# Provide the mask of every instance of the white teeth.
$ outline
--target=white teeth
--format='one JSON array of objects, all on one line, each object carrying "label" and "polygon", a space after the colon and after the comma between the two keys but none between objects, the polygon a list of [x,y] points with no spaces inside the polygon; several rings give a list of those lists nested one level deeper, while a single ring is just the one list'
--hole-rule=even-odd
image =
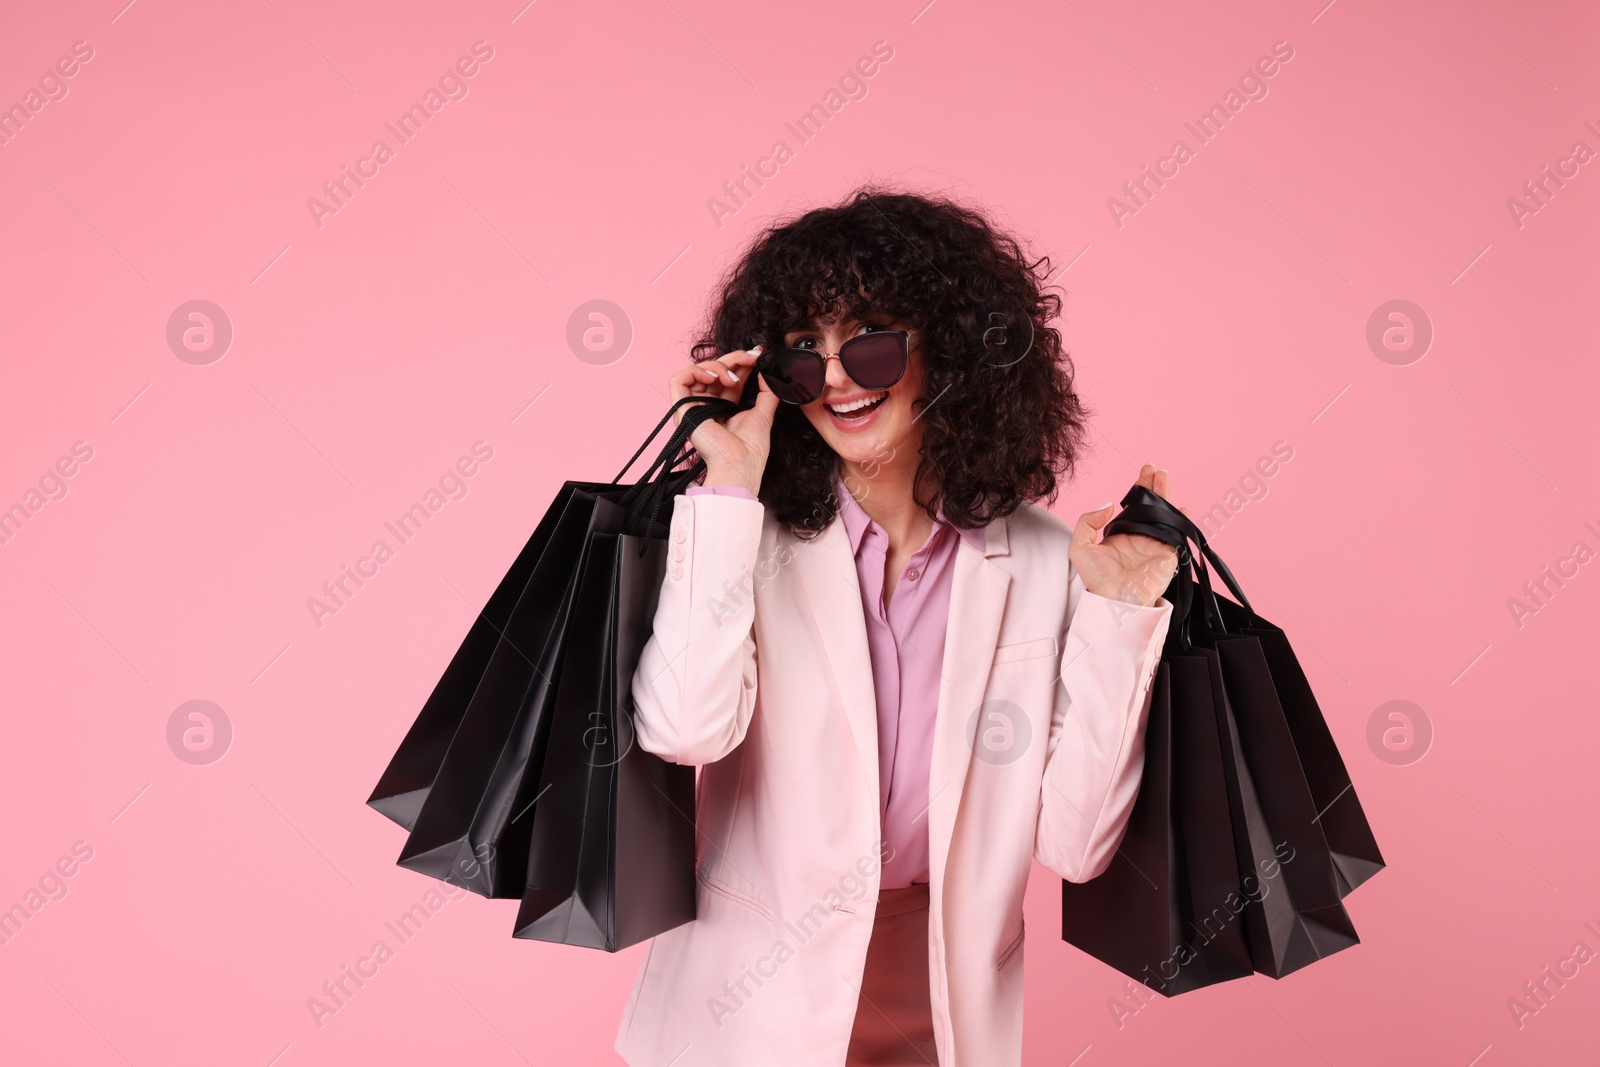
[{"label": "white teeth", "polygon": [[831,411],[842,415],[871,405],[888,394],[881,393],[844,405],[829,405]]}]

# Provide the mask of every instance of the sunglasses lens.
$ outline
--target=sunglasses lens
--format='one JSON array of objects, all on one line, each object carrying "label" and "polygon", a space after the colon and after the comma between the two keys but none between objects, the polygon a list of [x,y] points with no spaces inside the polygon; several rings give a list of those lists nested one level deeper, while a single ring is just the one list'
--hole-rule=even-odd
[{"label": "sunglasses lens", "polygon": [[840,354],[846,372],[852,380],[865,389],[874,390],[888,389],[900,380],[906,370],[907,352],[905,334],[898,332],[886,332],[879,334],[867,334],[851,340],[844,346]]},{"label": "sunglasses lens", "polygon": [[781,400],[796,404],[807,404],[821,396],[825,383],[825,363],[817,353],[799,349],[787,349],[778,352],[762,372],[772,390]]}]

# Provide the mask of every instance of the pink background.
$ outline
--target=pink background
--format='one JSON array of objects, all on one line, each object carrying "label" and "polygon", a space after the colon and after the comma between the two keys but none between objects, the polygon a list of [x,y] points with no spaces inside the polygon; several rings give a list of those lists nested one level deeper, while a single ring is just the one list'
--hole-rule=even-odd
[{"label": "pink background", "polygon": [[[666,406],[662,391],[719,276],[757,227],[877,176],[983,204],[1053,264],[1098,450],[1055,508],[1067,521],[1125,490],[1146,459],[1171,469],[1174,498],[1196,510],[1236,504],[1214,542],[1300,651],[1391,866],[1348,900],[1364,943],[1277,983],[1259,976],[1113,1017],[1122,977],[1059,940],[1059,882],[1039,867],[1028,900],[1028,1063],[1535,1064],[1593,1059],[1600,965],[1588,964],[1519,1028],[1507,1002],[1600,928],[1593,664],[1600,563],[1589,562],[1520,627],[1507,602],[1582,541],[1600,551],[1593,322],[1600,173],[1592,161],[1520,226],[1507,203],[1580,142],[1600,150],[1595,9],[1578,4],[1451,3],[983,4],[483,3],[74,1],[11,6],[0,42],[0,104],[19,102],[78,40],[94,53],[0,150],[5,386],[0,393],[0,508],[56,492],[0,550],[6,701],[0,906],[19,902],[78,841],[93,855],[0,951],[0,1062],[97,1064],[605,1063],[643,946],[609,954],[511,939],[514,901],[455,900],[319,1029],[306,1004],[436,883],[394,865],[404,834],[363,802],[462,635],[564,477],[611,478]],[[481,439],[494,457],[347,605],[317,627],[305,604]],[[384,131],[480,39],[494,51],[466,87],[320,228],[305,203]],[[222,307],[235,336],[208,366],[179,360],[165,338],[173,311],[198,298]],[[191,699],[217,704],[233,731],[223,759],[193,766],[168,743],[168,721]],[[1379,359],[1365,337],[1374,309],[1395,298],[1418,304],[1435,331],[1427,353]],[[1210,144],[1184,129],[1281,40],[1294,54]],[[809,144],[785,129],[880,40],[894,53]],[[616,303],[632,340],[581,360],[567,340],[573,313],[597,298]],[[1195,155],[1121,227],[1106,203],[1182,137]],[[719,228],[707,203],[782,138],[795,156]],[[1368,720],[1389,700],[1413,701],[1433,738],[1396,753],[1368,743]],[[1281,440],[1294,456],[1257,484],[1248,473]],[[93,454],[57,483],[46,473],[81,440]]]}]

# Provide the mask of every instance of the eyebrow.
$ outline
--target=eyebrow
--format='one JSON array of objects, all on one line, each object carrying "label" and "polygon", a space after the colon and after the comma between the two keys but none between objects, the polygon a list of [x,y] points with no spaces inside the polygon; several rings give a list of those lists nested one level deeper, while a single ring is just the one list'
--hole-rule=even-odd
[{"label": "eyebrow", "polygon": [[[856,319],[850,313],[845,313],[839,321],[842,325],[858,326],[872,321],[877,318],[885,317],[882,313],[868,312],[866,318]],[[785,334],[799,332],[818,331],[824,328],[814,319],[807,323],[797,324],[786,327]]]}]

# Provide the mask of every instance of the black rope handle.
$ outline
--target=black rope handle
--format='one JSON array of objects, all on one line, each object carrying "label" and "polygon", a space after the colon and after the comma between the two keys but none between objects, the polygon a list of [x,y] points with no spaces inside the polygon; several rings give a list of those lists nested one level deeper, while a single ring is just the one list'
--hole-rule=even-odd
[{"label": "black rope handle", "polygon": [[[660,511],[667,499],[679,495],[698,474],[705,469],[706,463],[702,460],[698,460],[694,465],[670,483],[670,487],[662,492],[654,494],[647,523],[643,526],[644,534],[640,536],[638,555],[642,557],[645,553],[647,548],[648,532],[654,528]],[[640,505],[645,501],[641,500]]]},{"label": "black rope handle", "polygon": [[625,464],[622,470],[611,480],[611,484],[619,483],[627,471],[651,443],[670,419],[675,411],[683,404],[697,400],[708,400],[714,398],[693,396],[685,396],[674,403],[659,421],[633,455]]},{"label": "black rope handle", "polygon": [[[675,494],[704,467],[688,438],[701,423],[725,410],[726,401],[704,398],[707,402],[702,407],[686,412],[680,425],[647,472],[645,478],[626,493],[621,501],[626,505],[632,503],[631,522],[636,523],[639,516],[649,509],[653,520],[665,498]],[[677,472],[673,469],[688,459],[694,459],[697,465],[686,472]],[[648,536],[648,526],[640,535]],[[658,467],[660,471],[659,476],[652,478]]]},{"label": "black rope handle", "polygon": [[[673,469],[692,448],[687,442],[688,437],[705,417],[714,412],[710,411],[714,398],[688,398],[680,398],[679,405],[685,400],[700,399],[706,401],[705,406],[685,413],[682,420],[656,458],[640,478],[623,496],[621,502],[629,507],[643,495],[659,490],[659,483],[665,481],[671,474]],[[656,428],[657,433],[666,420],[664,420]],[[613,485],[622,478],[620,472]],[[634,459],[644,450],[642,446]]]},{"label": "black rope handle", "polygon": [[[734,414],[739,408],[731,401],[716,397],[692,395],[681,398],[673,404],[610,484],[617,484],[651,444],[677,409],[688,403],[699,403],[698,407],[685,411],[677,427],[643,475],[618,501],[629,510],[624,523],[624,532],[640,538],[639,555],[646,553],[648,535],[655,527],[661,510],[668,499],[682,492],[707,467],[704,459],[699,457],[689,438],[702,422],[714,417]],[[690,467],[681,471],[674,469],[689,459],[693,461]]]}]

